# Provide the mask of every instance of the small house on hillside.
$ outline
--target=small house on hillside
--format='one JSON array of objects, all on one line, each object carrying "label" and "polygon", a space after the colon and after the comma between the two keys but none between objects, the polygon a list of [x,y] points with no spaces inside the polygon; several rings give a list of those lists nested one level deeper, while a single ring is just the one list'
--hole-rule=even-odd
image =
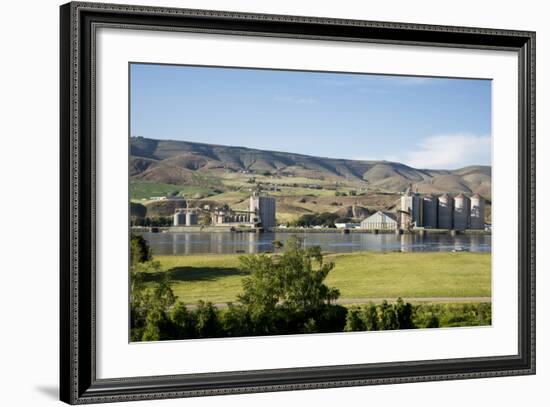
[{"label": "small house on hillside", "polygon": [[395,214],[389,212],[377,211],[377,212],[363,220],[361,223],[361,229],[368,229],[372,230],[376,229],[380,230],[389,229],[398,229],[398,223]]}]

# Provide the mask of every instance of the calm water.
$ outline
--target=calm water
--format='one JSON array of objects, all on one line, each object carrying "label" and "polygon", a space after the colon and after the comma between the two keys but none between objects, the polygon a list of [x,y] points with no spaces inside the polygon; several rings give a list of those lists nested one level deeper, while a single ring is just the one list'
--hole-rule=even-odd
[{"label": "calm water", "polygon": [[416,234],[406,234],[402,235],[388,234],[353,233],[349,234],[331,233],[218,233],[196,232],[184,232],[182,233],[144,233],[143,235],[149,242],[154,254],[159,255],[175,255],[209,253],[225,254],[234,253],[251,253],[270,252],[274,251],[273,241],[277,240],[283,242],[291,236],[296,235],[304,239],[305,245],[310,246],[321,246],[323,251],[337,253],[346,253],[360,251],[439,251],[466,250],[474,252],[491,252],[491,235],[466,235],[452,236],[445,234],[427,234],[423,236]]}]

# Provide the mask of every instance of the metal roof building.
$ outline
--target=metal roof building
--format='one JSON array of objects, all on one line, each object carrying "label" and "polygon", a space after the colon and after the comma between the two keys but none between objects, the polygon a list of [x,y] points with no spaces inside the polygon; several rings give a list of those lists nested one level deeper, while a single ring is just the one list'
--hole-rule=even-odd
[{"label": "metal roof building", "polygon": [[394,214],[389,212],[377,211],[377,212],[365,219],[361,223],[361,228],[364,229],[377,230],[398,229],[398,223],[396,218]]}]

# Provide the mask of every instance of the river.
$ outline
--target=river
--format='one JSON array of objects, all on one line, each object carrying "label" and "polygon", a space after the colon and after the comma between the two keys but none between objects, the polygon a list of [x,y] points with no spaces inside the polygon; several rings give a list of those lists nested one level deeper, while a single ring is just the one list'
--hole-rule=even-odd
[{"label": "river", "polygon": [[389,234],[355,233],[348,234],[334,233],[242,233],[186,232],[178,233],[167,232],[163,233],[143,233],[144,238],[148,241],[154,255],[183,255],[213,253],[218,254],[274,252],[273,241],[283,242],[291,236],[296,235],[302,238],[306,246],[321,246],[323,251],[333,253],[348,253],[360,251],[374,251],[378,252],[389,251],[416,252],[420,251],[443,252],[454,251],[491,252],[491,236],[474,234],[452,236],[448,234],[405,234],[401,235]]}]

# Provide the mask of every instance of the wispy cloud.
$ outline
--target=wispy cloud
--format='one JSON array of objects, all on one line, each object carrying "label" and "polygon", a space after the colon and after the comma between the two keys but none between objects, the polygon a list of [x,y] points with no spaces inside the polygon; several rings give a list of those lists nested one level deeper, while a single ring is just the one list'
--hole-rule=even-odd
[{"label": "wispy cloud", "polygon": [[309,97],[305,97],[285,96],[279,96],[281,97],[276,97],[274,100],[278,102],[296,104],[316,104],[320,102],[317,99]]},{"label": "wispy cloud", "polygon": [[320,86],[338,89],[348,89],[349,92],[355,92],[361,94],[386,94],[402,92],[404,88],[411,88],[415,87],[441,84],[446,78],[411,76],[385,75],[366,75],[364,76],[358,76],[354,79],[350,79],[348,75],[339,79],[337,75],[333,78],[324,78],[317,80]]},{"label": "wispy cloud", "polygon": [[400,155],[390,157],[395,161],[399,161],[416,168],[443,169],[455,169],[470,165],[483,164],[490,164],[491,156],[491,137],[487,135],[478,135],[467,133],[457,133],[432,136],[421,140],[413,150]]},{"label": "wispy cloud", "polygon": [[441,78],[423,77],[396,77],[396,82],[398,85],[413,86],[433,84],[437,83],[442,80]]}]

